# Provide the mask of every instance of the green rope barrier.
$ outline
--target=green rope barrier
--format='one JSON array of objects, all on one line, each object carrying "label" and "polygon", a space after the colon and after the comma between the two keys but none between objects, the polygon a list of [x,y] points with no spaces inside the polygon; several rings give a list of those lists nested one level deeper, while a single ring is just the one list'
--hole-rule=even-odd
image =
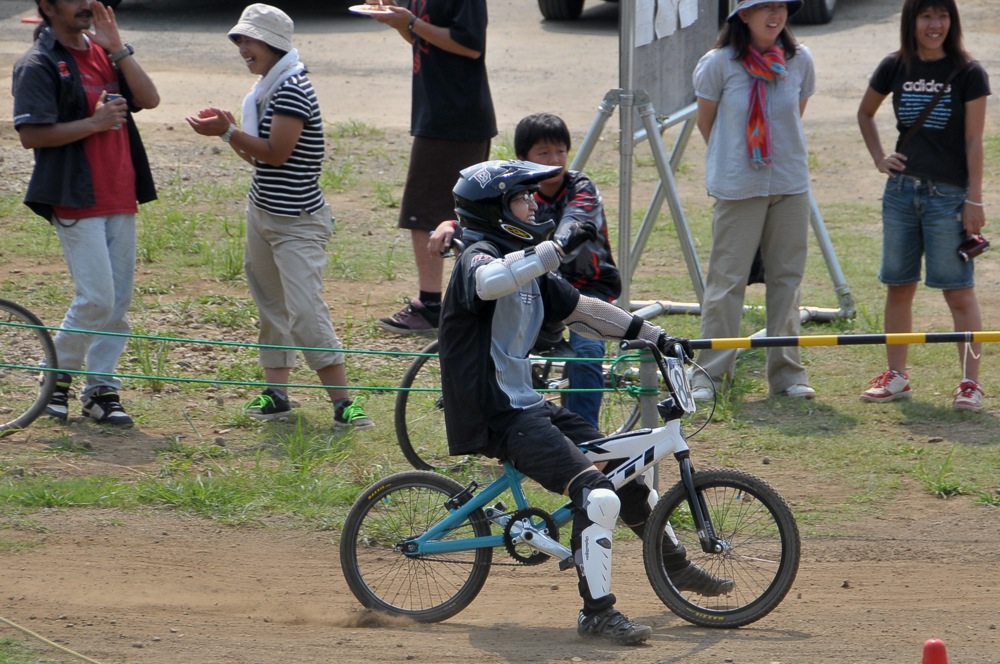
[{"label": "green rope barrier", "polygon": [[[941,333],[899,333],[844,335],[815,335],[772,337],[744,337],[689,340],[693,349],[737,349],[794,346],[806,347],[864,345],[892,345],[938,343],[979,343],[1000,341],[1000,331],[977,331]],[[240,342],[115,332],[104,332],[4,321],[0,321],[0,325],[17,328],[40,329],[48,331],[123,337],[171,343],[243,348],[350,353],[399,357],[437,357],[437,353],[287,346]],[[151,381],[253,387],[272,385],[262,382],[137,374],[114,374],[60,369],[5,363],[0,363],[1,368],[34,371],[58,371],[75,375],[92,375]],[[658,393],[655,389],[629,383],[624,386],[613,385],[611,389],[591,388],[538,389],[540,393],[603,392],[623,391],[634,397]],[[400,391],[404,389],[397,386],[335,386],[289,383],[279,386],[291,388],[314,389],[344,389],[375,392]],[[630,353],[614,357],[609,370],[613,377],[618,365],[624,362],[651,362],[650,356]],[[550,362],[596,361],[592,358],[544,356],[544,360]],[[416,392],[439,392],[439,387],[411,388],[404,390]]]}]

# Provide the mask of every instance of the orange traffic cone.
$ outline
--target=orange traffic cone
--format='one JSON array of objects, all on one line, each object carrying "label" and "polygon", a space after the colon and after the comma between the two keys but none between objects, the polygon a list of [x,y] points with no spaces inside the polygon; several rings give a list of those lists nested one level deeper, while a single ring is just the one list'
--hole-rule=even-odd
[{"label": "orange traffic cone", "polygon": [[922,664],[948,664],[948,660],[944,642],[938,639],[930,639],[925,642],[923,651]]}]

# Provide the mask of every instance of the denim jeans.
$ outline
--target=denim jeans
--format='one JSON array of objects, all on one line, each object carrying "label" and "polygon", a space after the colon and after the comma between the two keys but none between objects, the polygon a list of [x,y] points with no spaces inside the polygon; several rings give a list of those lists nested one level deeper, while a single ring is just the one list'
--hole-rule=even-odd
[{"label": "denim jeans", "polygon": [[[132,301],[136,255],[136,229],[135,214],[119,214],[75,220],[55,220],[54,225],[60,240],[65,260],[74,281],[75,296],[62,322],[61,327],[99,332],[130,333],[130,327],[126,315]],[[115,375],[118,361],[127,342],[127,337],[73,333],[60,330],[54,338],[60,368],[72,370],[87,369],[86,386],[80,393],[81,400],[87,400],[99,387],[108,387],[118,391],[122,383]]]},{"label": "denim jeans", "polygon": [[903,285],[919,282],[921,271],[921,256],[926,258],[926,286],[946,290],[972,287],[974,283],[974,261],[964,262],[958,255],[958,246],[966,238],[962,217],[962,212],[967,189],[956,185],[915,178],[904,174],[887,180],[883,198],[883,253],[879,280],[886,285]]},{"label": "denim jeans", "polygon": [[[569,340],[570,345],[578,358],[601,358],[601,361],[593,362],[573,361],[568,363],[567,371],[570,389],[604,389],[603,364],[605,352],[605,341],[587,338],[571,330]],[[603,396],[601,392],[568,392],[566,405],[567,409],[581,416],[595,428],[599,428],[599,413]]]}]

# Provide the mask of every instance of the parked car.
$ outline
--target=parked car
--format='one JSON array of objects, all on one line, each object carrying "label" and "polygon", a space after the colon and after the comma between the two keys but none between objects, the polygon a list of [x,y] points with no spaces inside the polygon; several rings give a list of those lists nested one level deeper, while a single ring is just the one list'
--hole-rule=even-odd
[{"label": "parked car", "polygon": [[[824,24],[830,22],[833,18],[837,0],[804,0],[804,6],[793,18],[793,23],[804,24]],[[543,17],[547,20],[576,20],[582,12],[585,0],[538,0],[539,9]],[[719,0],[719,7],[720,17],[728,14],[730,4],[728,0]]]}]

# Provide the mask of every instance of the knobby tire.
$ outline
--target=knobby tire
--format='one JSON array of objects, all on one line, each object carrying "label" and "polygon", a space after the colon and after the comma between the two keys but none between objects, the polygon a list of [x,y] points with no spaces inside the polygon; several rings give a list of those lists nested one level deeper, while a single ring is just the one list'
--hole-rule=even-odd
[{"label": "knobby tire", "polygon": [[[362,492],[347,515],[340,542],[341,567],[349,588],[362,605],[369,609],[426,623],[442,621],[459,613],[475,599],[488,578],[494,549],[488,548],[422,557],[403,554],[398,545],[425,532],[450,514],[444,502],[462,490],[462,485],[445,475],[423,471],[405,471],[380,480]],[[451,540],[491,535],[490,524],[481,510],[476,510],[460,525],[442,539]]]},{"label": "knobby tire", "polygon": [[[49,331],[42,329],[43,324],[33,313],[15,303],[0,298],[0,407],[0,438],[22,431],[43,413],[55,389],[57,361],[56,350]],[[39,372],[40,365],[46,366],[48,370]]]},{"label": "knobby tire", "polygon": [[[801,547],[799,533],[792,511],[778,493],[764,481],[748,473],[729,469],[713,469],[694,473],[694,484],[704,501],[718,536],[727,543],[728,549],[720,553],[704,553],[694,529],[686,491],[680,481],[660,498],[649,519],[643,545],[643,555],[647,576],[655,592],[667,607],[684,620],[703,627],[734,628],[758,621],[774,610],[790,590],[797,572]],[[664,532],[667,524],[671,525],[679,541],[685,546],[688,559],[715,576],[733,579],[736,584],[729,594],[716,597],[705,597],[697,593],[680,591],[673,585],[663,565],[663,538],[649,535]]]}]

